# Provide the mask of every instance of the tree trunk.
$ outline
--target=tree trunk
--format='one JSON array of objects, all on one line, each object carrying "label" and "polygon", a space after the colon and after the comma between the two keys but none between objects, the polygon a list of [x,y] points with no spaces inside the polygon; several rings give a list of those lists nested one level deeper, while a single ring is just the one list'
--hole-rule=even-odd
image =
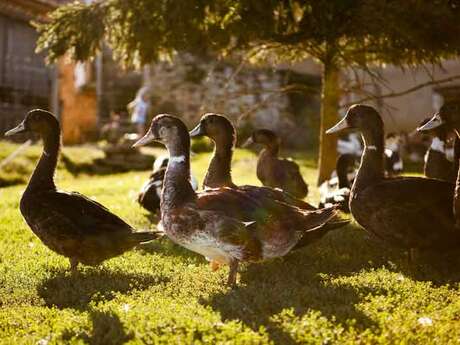
[{"label": "tree trunk", "polygon": [[329,135],[325,134],[326,130],[334,125],[338,120],[339,90],[339,70],[333,63],[325,63],[323,66],[322,81],[321,106],[320,136],[319,145],[318,178],[318,185],[328,179],[335,168],[337,155],[337,137],[335,134]]}]

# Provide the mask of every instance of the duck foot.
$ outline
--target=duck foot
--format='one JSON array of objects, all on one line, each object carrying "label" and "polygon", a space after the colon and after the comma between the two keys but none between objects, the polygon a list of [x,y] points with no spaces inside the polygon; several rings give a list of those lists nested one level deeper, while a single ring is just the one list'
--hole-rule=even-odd
[{"label": "duck foot", "polygon": [[236,286],[237,275],[238,269],[238,264],[239,264],[238,260],[232,260],[229,265],[230,270],[229,273],[227,282],[227,286],[232,287],[232,288]]}]

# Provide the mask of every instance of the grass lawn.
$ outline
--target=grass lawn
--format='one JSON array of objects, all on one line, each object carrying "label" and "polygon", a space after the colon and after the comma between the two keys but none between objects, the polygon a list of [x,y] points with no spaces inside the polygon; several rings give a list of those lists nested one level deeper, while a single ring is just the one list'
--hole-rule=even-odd
[{"label": "grass lawn", "polygon": [[[19,212],[18,203],[25,184],[0,189],[0,344],[118,344],[127,343],[182,344],[294,344],[437,344],[460,343],[460,317],[459,260],[449,258],[427,263],[434,259],[424,254],[417,267],[409,267],[405,253],[389,249],[369,239],[364,231],[355,225],[330,233],[318,243],[283,258],[242,267],[238,288],[231,290],[224,285],[227,268],[213,273],[204,258],[164,240],[146,245],[107,262],[98,268],[85,267],[73,278],[68,271],[68,260],[51,252],[39,241],[25,224]],[[138,190],[148,175],[149,171],[101,176],[73,176],[59,169],[57,183],[62,189],[79,191],[97,200],[139,229],[153,227],[146,214],[134,201]],[[233,169],[236,183],[256,183],[254,155],[248,151],[237,150]],[[315,165],[311,158],[299,155],[303,173],[311,187],[310,201],[317,201]],[[197,178],[202,180],[209,158],[208,153],[193,156],[192,167]]]}]

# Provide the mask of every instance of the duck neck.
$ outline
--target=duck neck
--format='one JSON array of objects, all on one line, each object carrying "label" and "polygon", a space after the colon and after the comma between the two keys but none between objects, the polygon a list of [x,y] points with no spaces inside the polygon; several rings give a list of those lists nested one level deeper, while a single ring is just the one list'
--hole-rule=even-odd
[{"label": "duck neck", "polygon": [[277,157],[279,153],[279,144],[274,142],[267,145],[266,146],[266,147],[261,151],[267,155],[274,157]]},{"label": "duck neck", "polygon": [[235,187],[234,183],[232,182],[231,171],[231,164],[233,152],[234,142],[234,138],[227,138],[224,140],[216,140],[213,155],[206,175],[203,184],[204,187],[212,188],[225,187]]},{"label": "duck neck", "polygon": [[360,166],[352,188],[353,192],[357,192],[379,182],[384,179],[384,142],[383,129],[381,128],[367,131],[362,134],[364,145],[364,151],[361,160]]},{"label": "duck neck", "polygon": [[163,213],[169,209],[173,209],[181,206],[196,199],[196,195],[190,183],[190,141],[186,139],[181,139],[179,137],[172,147],[167,147],[170,155],[169,160],[164,179],[161,200],[161,209]]},{"label": "duck neck", "polygon": [[31,192],[54,190],[57,190],[54,182],[54,178],[60,146],[60,132],[58,128],[42,134],[42,136],[44,147],[41,157],[32,175],[28,185],[26,191]]}]

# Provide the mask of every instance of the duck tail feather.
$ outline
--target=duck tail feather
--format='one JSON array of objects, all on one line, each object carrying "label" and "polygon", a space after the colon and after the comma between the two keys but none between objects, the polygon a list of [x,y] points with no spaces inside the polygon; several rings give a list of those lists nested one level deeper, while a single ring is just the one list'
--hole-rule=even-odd
[{"label": "duck tail feather", "polygon": [[328,231],[338,229],[347,225],[351,222],[351,219],[339,219],[333,218],[325,224],[324,224],[323,228]]},{"label": "duck tail feather", "polygon": [[164,232],[155,230],[156,231],[144,231],[136,232],[132,233],[131,239],[136,242],[139,243],[143,243],[151,241],[160,238],[164,236]]},{"label": "duck tail feather", "polygon": [[337,207],[336,206],[332,207],[324,208],[313,211],[304,211],[303,213],[305,216],[305,230],[308,231],[320,226],[332,219],[330,218],[336,217],[339,211]]}]

